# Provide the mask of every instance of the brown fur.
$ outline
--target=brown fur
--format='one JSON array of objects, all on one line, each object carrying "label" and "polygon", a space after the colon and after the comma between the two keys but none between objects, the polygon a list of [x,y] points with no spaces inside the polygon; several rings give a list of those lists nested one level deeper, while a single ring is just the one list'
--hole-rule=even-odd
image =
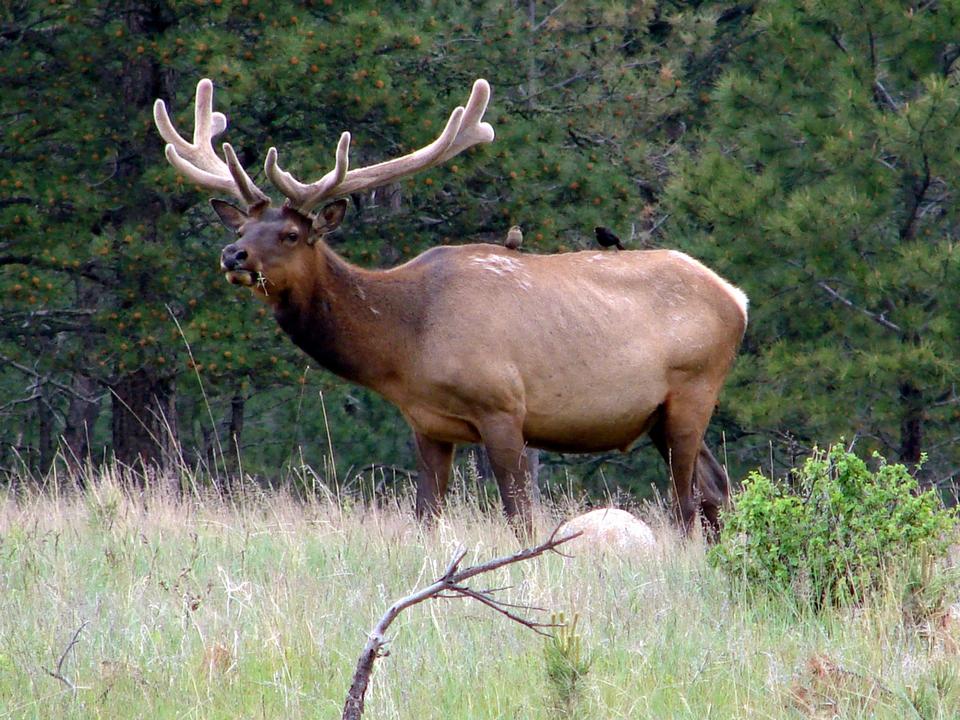
[{"label": "brown fur", "polygon": [[239,231],[239,239],[224,249],[222,261],[231,281],[247,285],[273,308],[279,324],[299,347],[336,374],[377,391],[399,408],[415,432],[420,465],[417,506],[420,516],[437,512],[446,488],[455,444],[482,443],[487,447],[508,516],[526,533],[531,530],[531,505],[524,446],[568,452],[594,452],[626,448],[647,432],[671,469],[679,520],[689,529],[696,514],[698,494],[711,525],[728,495],[725,474],[702,443],[703,434],[746,326],[745,298],[738,304],[736,291],[699,263],[672,251],[581,252],[552,255],[521,254],[489,244],[434,248],[398,268],[372,271],[352,266],[336,255],[321,239],[343,219],[344,201],[327,206],[317,221],[292,209],[255,206],[248,214],[217,200],[214,205],[226,225]]}]

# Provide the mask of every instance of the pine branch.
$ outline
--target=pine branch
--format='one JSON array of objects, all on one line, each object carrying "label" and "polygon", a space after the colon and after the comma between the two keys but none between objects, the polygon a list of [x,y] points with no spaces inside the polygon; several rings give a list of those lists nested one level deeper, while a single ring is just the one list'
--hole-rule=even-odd
[{"label": "pine branch", "polygon": [[567,3],[567,0],[561,0],[554,8],[547,12],[543,18],[531,29],[531,34],[536,33],[553,17],[553,15],[562,10]]},{"label": "pine branch", "polygon": [[857,311],[884,327],[893,331],[899,334],[903,333],[902,328],[885,317],[885,313],[876,313],[858,305],[853,302],[828,285],[825,281],[817,281],[817,286],[823,290],[832,298],[852,309]]},{"label": "pine branch", "polygon": [[885,105],[894,112],[898,112],[900,110],[900,106],[887,90],[880,80],[876,79],[874,82],[874,90],[875,96],[878,100],[878,104]]},{"label": "pine branch", "polygon": [[106,281],[94,272],[94,265],[90,260],[77,268],[52,262],[36,257],[28,255],[6,254],[8,255],[0,255],[0,265],[20,264],[22,265],[39,267],[43,269],[75,275],[79,275],[95,282],[106,285]]},{"label": "pine branch", "polygon": [[930,166],[928,157],[924,152],[923,159],[924,173],[913,189],[908,216],[899,231],[900,240],[909,241],[915,238],[917,224],[926,195],[932,183]]},{"label": "pine branch", "polygon": [[31,205],[35,204],[35,200],[33,198],[25,196],[18,196],[0,199],[0,208],[19,204],[26,205]]},{"label": "pine branch", "polygon": [[812,272],[805,270],[797,261],[788,261],[788,263],[805,273],[816,285],[834,300],[862,314],[887,329],[902,335],[904,331],[901,327],[887,318],[885,312],[876,313],[868,309],[857,304],[832,287],[825,280],[817,280]]},{"label": "pine branch", "polygon": [[35,380],[37,386],[48,384],[76,398],[86,402],[96,402],[96,398],[87,397],[77,392],[72,388],[64,384],[52,379],[49,375],[44,375],[29,367],[22,364],[3,354],[0,354],[0,361],[29,376]]}]

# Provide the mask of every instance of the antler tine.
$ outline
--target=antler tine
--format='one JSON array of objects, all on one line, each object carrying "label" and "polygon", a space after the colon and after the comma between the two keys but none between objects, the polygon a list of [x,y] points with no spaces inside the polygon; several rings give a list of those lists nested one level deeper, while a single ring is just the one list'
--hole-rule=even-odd
[{"label": "antler tine", "polygon": [[486,80],[479,79],[475,82],[466,107],[458,107],[453,110],[442,133],[430,144],[407,155],[367,167],[347,171],[347,153],[350,137],[348,132],[342,135],[338,146],[336,167],[313,184],[304,184],[278,166],[276,149],[269,150],[265,166],[266,174],[288,199],[290,204],[307,213],[324,199],[333,196],[343,196],[351,193],[384,185],[417,171],[431,167],[445,161],[473,145],[493,141],[494,129],[487,123],[480,121],[489,101],[490,87]]},{"label": "antler tine", "polygon": [[217,192],[226,192],[239,198],[244,199],[239,193],[235,182],[228,172],[227,176],[205,171],[195,164],[183,158],[177,151],[171,142],[165,146],[165,156],[170,164],[179,172],[195,184],[210,191]]},{"label": "antler tine", "polygon": [[224,149],[228,162],[224,162],[217,156],[212,143],[213,137],[223,132],[227,125],[226,115],[212,110],[213,84],[209,79],[201,79],[197,86],[195,104],[195,126],[192,144],[184,139],[176,130],[169,116],[165,103],[158,99],[154,105],[154,119],[161,137],[168,143],[165,149],[165,155],[172,166],[193,182],[209,190],[229,193],[250,205],[269,200],[268,196],[256,186],[243,169],[231,147],[225,144]]},{"label": "antler tine", "polygon": [[223,143],[223,149],[227,162],[227,168],[242,198],[250,206],[263,202],[269,202],[269,197],[256,186],[243,168],[232,146],[228,143]]},{"label": "antler tine", "polygon": [[305,212],[309,212],[314,207],[336,187],[342,183],[347,174],[349,163],[348,155],[351,136],[349,132],[343,132],[338,143],[336,154],[335,167],[316,182],[309,185],[302,184],[290,173],[281,169],[278,164],[278,153],[275,147],[269,148],[265,162],[265,172],[273,183],[289,200],[290,204]]},{"label": "antler tine", "polygon": [[440,162],[445,161],[471,146],[476,144],[493,142],[495,133],[490,123],[480,121],[490,101],[491,91],[489,83],[484,79],[480,78],[475,81],[465,109],[460,130],[456,139],[441,158]]},{"label": "antler tine", "polygon": [[464,108],[458,105],[452,112],[442,133],[430,144],[401,157],[348,172],[343,182],[335,188],[336,195],[344,195],[361,190],[380,186],[420,170],[431,167],[439,163],[447,150],[454,142],[460,129]]},{"label": "antler tine", "polygon": [[342,149],[345,159],[350,137],[349,133],[343,133],[338,148],[338,162],[334,169],[318,181],[308,185],[301,183],[291,174],[281,169],[277,162],[277,155],[274,148],[269,152],[265,169],[268,175],[278,188],[288,197],[290,204],[304,212],[308,212],[325,198],[337,195],[346,195],[356,191],[386,184],[402,176],[433,164],[454,140],[459,129],[463,108],[459,107],[453,111],[443,132],[433,143],[403,157],[351,171],[346,171],[346,163],[339,162]]}]

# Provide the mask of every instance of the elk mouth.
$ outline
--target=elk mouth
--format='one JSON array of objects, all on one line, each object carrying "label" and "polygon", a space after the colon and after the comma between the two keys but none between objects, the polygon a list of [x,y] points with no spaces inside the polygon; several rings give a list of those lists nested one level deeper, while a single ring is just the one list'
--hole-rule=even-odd
[{"label": "elk mouth", "polygon": [[253,286],[257,281],[258,274],[246,269],[235,269],[225,271],[225,276],[228,282],[235,285],[239,285],[247,287]]}]

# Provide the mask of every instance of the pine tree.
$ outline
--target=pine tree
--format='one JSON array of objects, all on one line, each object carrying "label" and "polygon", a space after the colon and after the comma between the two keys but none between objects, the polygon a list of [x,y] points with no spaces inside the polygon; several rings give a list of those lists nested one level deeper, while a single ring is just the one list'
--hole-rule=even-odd
[{"label": "pine tree", "polygon": [[730,393],[730,407],[745,430],[758,431],[785,447],[831,442],[841,436],[914,463],[927,451],[932,479],[949,478],[960,456],[951,440],[957,429],[957,222],[956,186],[960,144],[957,28],[960,14],[953,4],[933,3],[911,8],[895,2],[798,2],[775,0],[757,4],[749,35],[710,96],[710,120],[698,149],[679,164],[668,194],[675,238],[742,286],[752,298],[751,325]]},{"label": "pine tree", "polygon": [[[690,138],[701,113],[701,94],[725,58],[741,14],[696,8],[678,12],[672,3],[564,3],[548,8],[528,3],[396,3],[282,0],[274,3],[140,0],[77,4],[17,2],[6,5],[0,35],[0,74],[4,84],[0,144],[0,289],[5,299],[0,315],[0,455],[5,466],[18,454],[36,469],[48,467],[61,435],[72,454],[163,462],[181,449],[188,463],[207,459],[214,468],[241,458],[244,471],[276,479],[285,463],[323,466],[329,430],[340,474],[375,464],[413,466],[407,425],[384,402],[316,370],[280,335],[266,309],[220,279],[216,262],[226,236],[200,194],[166,165],[149,110],[154,98],[165,99],[180,130],[191,132],[193,91],[201,76],[214,79],[216,107],[230,118],[226,136],[259,183],[265,150],[277,145],[283,165],[302,178],[317,178],[330,168],[339,132],[351,130],[353,164],[378,162],[423,145],[436,135],[453,106],[464,102],[475,76],[491,79],[494,97],[487,115],[497,130],[496,142],[381,191],[352,198],[350,215],[330,243],[349,260],[368,267],[393,265],[435,244],[501,240],[512,223],[525,226],[525,252],[593,247],[592,228],[599,224],[615,227],[633,248],[658,244],[664,216],[658,205],[671,157]],[[640,477],[631,458],[622,477]]]}]

